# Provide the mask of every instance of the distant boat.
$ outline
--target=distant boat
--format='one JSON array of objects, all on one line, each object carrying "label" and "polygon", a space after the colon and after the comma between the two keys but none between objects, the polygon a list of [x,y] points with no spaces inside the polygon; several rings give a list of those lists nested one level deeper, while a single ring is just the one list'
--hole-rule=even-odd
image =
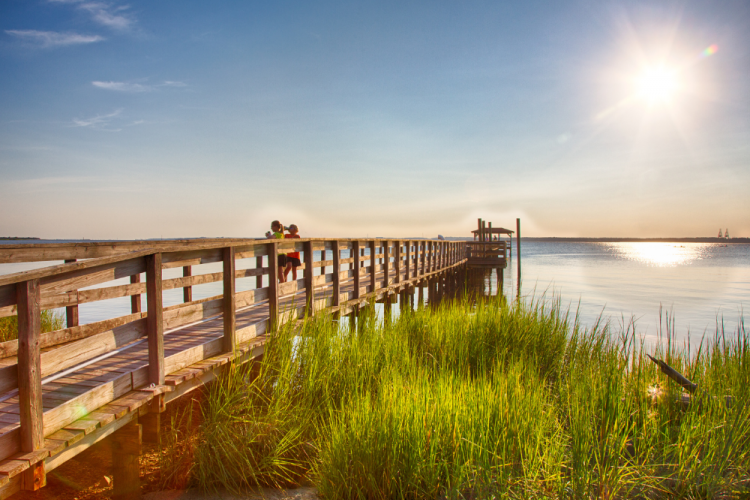
[{"label": "distant boat", "polygon": [[721,228],[719,229],[718,238],[722,238],[723,236],[722,237],[722,232]]},{"label": "distant boat", "polygon": [[724,238],[729,238],[728,229],[728,227],[725,231]]}]

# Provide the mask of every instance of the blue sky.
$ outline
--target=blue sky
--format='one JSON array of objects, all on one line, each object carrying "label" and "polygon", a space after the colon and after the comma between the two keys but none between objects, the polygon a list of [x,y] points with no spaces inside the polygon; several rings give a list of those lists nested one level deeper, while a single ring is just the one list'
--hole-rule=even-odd
[{"label": "blue sky", "polygon": [[[0,6],[0,235],[30,235],[48,238],[128,238],[261,235],[272,218],[299,225],[303,236],[401,236],[468,235],[478,216],[509,228],[520,216],[527,236],[714,236],[721,225],[736,236],[750,236],[750,5],[746,2],[582,2],[230,2],[66,0],[40,1],[5,0]],[[642,93],[642,76],[658,66],[671,74],[669,94],[655,101]],[[711,55],[701,55],[712,44],[719,48]]]}]

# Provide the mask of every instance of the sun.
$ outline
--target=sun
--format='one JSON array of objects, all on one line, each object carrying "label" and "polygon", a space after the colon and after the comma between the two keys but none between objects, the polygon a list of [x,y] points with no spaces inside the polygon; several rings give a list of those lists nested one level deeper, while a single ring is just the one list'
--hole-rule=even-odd
[{"label": "sun", "polygon": [[678,79],[675,72],[662,67],[646,69],[636,80],[637,91],[637,95],[651,104],[661,103],[670,101],[676,94],[679,90]]}]

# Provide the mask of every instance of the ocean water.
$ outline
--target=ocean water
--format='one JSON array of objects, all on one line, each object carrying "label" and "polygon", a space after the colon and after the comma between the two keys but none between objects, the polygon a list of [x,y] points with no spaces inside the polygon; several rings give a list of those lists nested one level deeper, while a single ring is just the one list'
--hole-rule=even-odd
[{"label": "ocean water", "polygon": [[[740,244],[635,242],[625,243],[522,241],[521,297],[527,300],[559,300],[563,306],[577,312],[583,326],[592,326],[600,316],[616,331],[633,320],[637,331],[648,341],[656,341],[660,325],[665,332],[667,315],[677,339],[696,341],[704,334],[712,337],[722,325],[725,333],[735,333],[742,320],[743,308],[750,306],[750,245]],[[514,297],[518,295],[517,261],[514,257],[503,274],[503,292]],[[494,274],[491,286],[497,287]]]},{"label": "ocean water", "polygon": [[[636,331],[648,341],[656,341],[660,324],[665,328],[665,318],[669,315],[676,339],[698,341],[703,334],[713,335],[721,324],[726,333],[734,333],[740,325],[744,306],[750,306],[750,244],[682,243],[610,243],[526,241],[522,243],[522,278],[520,295],[523,300],[559,300],[563,306],[578,314],[581,325],[591,327],[600,317],[609,322],[615,332],[632,320],[636,326]],[[129,297],[80,305],[79,311],[81,323],[88,323],[130,313]],[[514,244],[513,256],[503,274],[503,293],[510,298],[518,298],[517,255]],[[221,282],[193,287],[194,300],[222,294]],[[0,264],[0,275],[56,264],[60,262],[19,264]],[[163,303],[167,306],[182,303],[182,289],[164,291]],[[193,274],[221,272],[221,263],[193,267]],[[237,292],[254,288],[255,277],[237,280]],[[494,272],[488,282],[488,291],[496,295],[498,287]],[[254,267],[254,259],[246,259],[237,262],[237,269]],[[165,270],[164,279],[182,276],[179,268]],[[127,284],[129,280],[123,279],[107,284]]]}]

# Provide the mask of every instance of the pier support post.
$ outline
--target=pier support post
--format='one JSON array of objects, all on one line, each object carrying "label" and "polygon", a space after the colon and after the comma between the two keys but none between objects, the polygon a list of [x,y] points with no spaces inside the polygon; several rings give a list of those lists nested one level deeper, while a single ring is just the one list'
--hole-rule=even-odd
[{"label": "pier support post", "polygon": [[139,456],[141,451],[142,429],[140,424],[135,420],[113,433],[112,448],[113,476],[113,500],[137,500],[141,498],[140,489],[139,466]]}]

